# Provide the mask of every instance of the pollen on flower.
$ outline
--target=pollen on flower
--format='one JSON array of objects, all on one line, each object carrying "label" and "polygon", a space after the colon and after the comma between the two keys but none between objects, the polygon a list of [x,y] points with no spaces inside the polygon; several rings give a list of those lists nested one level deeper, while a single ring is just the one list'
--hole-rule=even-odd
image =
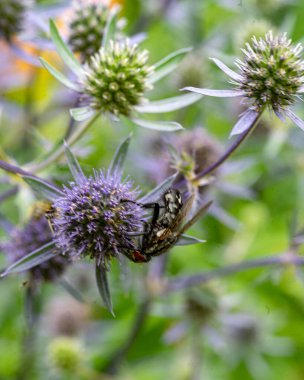
[{"label": "pollen on flower", "polygon": [[84,93],[89,99],[90,104],[92,108],[109,112],[115,115],[122,115],[129,116],[134,106],[141,104],[144,99],[144,92],[152,88],[148,81],[149,75],[153,72],[153,68],[147,65],[148,57],[148,52],[145,50],[141,51],[136,44],[133,45],[127,40],[121,43],[110,41],[110,45],[107,49],[103,48],[90,59],[86,70],[86,74],[83,85],[84,87]]},{"label": "pollen on flower", "polygon": [[240,70],[241,80],[233,82],[244,94],[248,98],[253,100],[252,108],[259,111],[266,106],[270,107],[275,111],[283,110],[294,103],[304,84],[304,62],[301,58],[301,54],[303,48],[301,44],[293,45],[291,40],[287,38],[285,33],[274,37],[271,31],[266,34],[265,39],[253,37],[251,44],[247,43],[246,48],[242,50],[244,54],[243,60],[237,60],[236,63]]},{"label": "pollen on flower", "polygon": [[87,178],[80,184],[71,183],[70,187],[63,188],[65,195],[55,201],[56,215],[53,221],[57,246],[66,254],[73,257],[88,256],[95,259],[97,263],[108,267],[109,259],[113,256],[118,256],[120,251],[126,249],[135,249],[134,233],[138,232],[143,230],[143,208],[136,203],[137,191],[132,189],[132,183],[128,181],[122,182],[121,175],[100,172],[95,172],[94,177]]},{"label": "pollen on flower", "polygon": [[5,40],[10,41],[14,35],[18,33],[22,30],[23,22],[25,15],[25,13],[29,7],[33,2],[30,0],[1,0],[0,3],[0,38],[4,38]]}]

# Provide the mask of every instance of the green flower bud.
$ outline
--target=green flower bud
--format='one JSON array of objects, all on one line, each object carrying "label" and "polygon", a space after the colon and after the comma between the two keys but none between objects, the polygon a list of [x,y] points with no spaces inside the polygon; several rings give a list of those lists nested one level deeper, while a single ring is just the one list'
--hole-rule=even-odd
[{"label": "green flower bud", "polygon": [[5,40],[10,41],[14,35],[18,33],[22,30],[22,26],[26,10],[28,9],[31,4],[31,0],[0,0],[0,38],[4,38]]},{"label": "green flower bud", "polygon": [[122,115],[129,116],[134,106],[141,104],[143,100],[143,93],[152,88],[148,83],[148,78],[154,68],[147,66],[148,56],[148,52],[145,50],[141,51],[137,45],[131,45],[127,39],[125,42],[121,43],[110,41],[110,45],[107,49],[101,48],[100,51],[89,60],[87,67],[83,85],[84,89],[84,94],[90,98],[89,102],[91,107],[98,110],[107,111],[115,115]]},{"label": "green flower bud", "polygon": [[83,356],[82,348],[80,343],[78,340],[66,337],[58,337],[49,344],[48,351],[50,361],[53,367],[57,370],[65,372],[74,373],[78,368]]}]

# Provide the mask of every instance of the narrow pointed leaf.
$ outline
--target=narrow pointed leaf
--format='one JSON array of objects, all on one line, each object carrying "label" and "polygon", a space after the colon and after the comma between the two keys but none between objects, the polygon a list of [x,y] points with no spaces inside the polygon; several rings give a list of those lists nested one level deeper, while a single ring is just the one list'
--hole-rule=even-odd
[{"label": "narrow pointed leaf", "polygon": [[42,58],[40,57],[39,59],[41,63],[48,72],[53,76],[60,82],[67,87],[75,91],[80,92],[82,91],[81,87],[75,83],[74,83],[71,81],[69,79],[56,69],[50,64]]},{"label": "narrow pointed leaf", "polygon": [[172,53],[154,65],[154,69],[155,69],[154,73],[150,76],[149,81],[150,83],[154,83],[156,82],[173,71],[178,65],[185,56],[187,54],[193,49],[191,48],[184,48],[179,50]]},{"label": "narrow pointed leaf", "polygon": [[80,184],[83,183],[86,178],[83,172],[77,159],[72,152],[68,146],[66,142],[64,144],[65,154],[69,168],[72,174],[74,179],[75,179],[76,183]]},{"label": "narrow pointed leaf", "polygon": [[85,300],[79,291],[72,286],[68,281],[64,279],[60,279],[60,285],[74,298],[78,301],[82,303],[85,303]]},{"label": "narrow pointed leaf", "polygon": [[207,240],[202,240],[195,237],[184,234],[183,234],[176,244],[177,245],[182,246],[187,245],[191,245],[201,243],[205,243],[206,241]]},{"label": "narrow pointed leaf", "polygon": [[202,95],[193,93],[189,93],[191,94],[186,94],[179,96],[161,100],[157,101],[151,101],[148,103],[141,106],[136,106],[136,111],[143,113],[162,113],[174,111],[190,105],[196,102],[202,98]]},{"label": "narrow pointed leaf", "polygon": [[166,179],[156,187],[144,196],[138,200],[140,201],[138,202],[145,203],[151,203],[157,201],[164,193],[167,190],[171,187],[177,175],[175,174]]},{"label": "narrow pointed leaf", "polygon": [[27,184],[35,191],[42,196],[49,200],[53,201],[57,199],[59,197],[63,196],[64,194],[60,189],[49,183],[41,179],[35,178],[37,177],[26,176],[22,176],[22,177]]},{"label": "narrow pointed leaf", "polygon": [[183,227],[181,231],[182,234],[190,228],[204,213],[208,210],[212,203],[212,200],[201,207],[196,213]]},{"label": "narrow pointed leaf", "polygon": [[183,91],[188,91],[203,95],[217,97],[239,97],[244,95],[244,93],[242,91],[238,90],[218,90],[201,88],[191,87],[186,87],[180,90]]},{"label": "narrow pointed leaf", "polygon": [[53,258],[60,254],[54,250],[55,246],[55,242],[51,241],[43,246],[25,256],[8,267],[1,275],[2,278],[12,273],[16,273],[28,270]]},{"label": "narrow pointed leaf", "polygon": [[95,272],[98,289],[103,301],[105,306],[114,317],[115,317],[113,310],[110,292],[109,287],[106,269],[102,266],[104,265],[98,265],[96,264],[95,268]]},{"label": "narrow pointed leaf", "polygon": [[184,129],[180,124],[176,122],[158,121],[153,121],[134,118],[130,119],[137,125],[143,128],[151,129],[161,131],[171,132]]},{"label": "narrow pointed leaf", "polygon": [[58,53],[62,59],[65,64],[78,76],[82,76],[84,72],[83,68],[82,67],[73,54],[69,48],[62,39],[53,20],[50,20],[50,31],[51,37],[56,47]]},{"label": "narrow pointed leaf", "polygon": [[215,58],[210,58],[224,73],[233,79],[238,82],[242,80],[242,76],[237,73],[229,68],[224,63],[219,60]]},{"label": "narrow pointed leaf", "polygon": [[285,109],[284,112],[291,120],[293,122],[301,129],[304,130],[304,121],[301,119],[289,109]]},{"label": "narrow pointed leaf", "polygon": [[230,134],[230,137],[240,134],[248,130],[255,122],[259,115],[259,113],[253,110],[247,110],[243,115],[238,121],[233,128]]},{"label": "narrow pointed leaf", "polygon": [[88,106],[84,106],[86,107],[82,107],[74,108],[70,109],[70,113],[74,120],[79,121],[83,121],[89,119],[94,113],[93,109],[90,107]]},{"label": "narrow pointed leaf", "polygon": [[107,21],[107,22],[103,36],[102,42],[102,46],[105,48],[107,48],[109,44],[110,40],[116,41],[115,40],[115,36],[117,24],[118,10],[117,6],[116,8],[111,10],[111,13]]},{"label": "narrow pointed leaf", "polygon": [[116,173],[120,174],[122,172],[124,163],[129,147],[132,135],[129,135],[119,146],[116,151],[112,160],[109,167],[109,173],[112,174],[112,175]]}]

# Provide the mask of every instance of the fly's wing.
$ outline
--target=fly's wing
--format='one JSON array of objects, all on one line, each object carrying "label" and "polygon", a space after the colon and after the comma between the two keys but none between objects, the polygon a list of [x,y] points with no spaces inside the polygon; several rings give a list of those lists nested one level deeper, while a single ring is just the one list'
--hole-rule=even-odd
[{"label": "fly's wing", "polygon": [[[191,195],[185,202],[182,207],[180,211],[172,222],[170,226],[162,231],[158,231],[162,233],[156,237],[160,240],[164,240],[172,236],[172,232],[173,233],[177,232],[182,223],[190,211],[195,197],[194,195]],[[178,232],[178,235],[180,235],[180,232]]]},{"label": "fly's wing", "polygon": [[208,209],[211,205],[212,203],[212,200],[201,207],[196,213],[183,227],[179,233],[180,236],[182,234],[187,230],[203,215]]}]

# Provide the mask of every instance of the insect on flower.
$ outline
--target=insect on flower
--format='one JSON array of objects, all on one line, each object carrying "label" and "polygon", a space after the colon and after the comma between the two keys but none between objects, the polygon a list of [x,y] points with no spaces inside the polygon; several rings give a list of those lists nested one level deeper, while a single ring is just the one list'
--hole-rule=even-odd
[{"label": "insect on flower", "polygon": [[[144,207],[154,206],[154,210],[151,222],[147,223],[141,241],[141,245],[139,249],[131,252],[127,250],[124,252],[127,257],[134,262],[146,262],[150,261],[152,257],[160,255],[166,252],[174,246],[183,236],[184,232],[190,228],[202,215],[207,210],[211,204],[211,201],[201,207],[192,218],[184,223],[191,210],[194,198],[194,196],[191,196],[183,203],[181,194],[178,190],[170,188],[164,193],[162,201],[164,205],[162,206],[158,203],[144,205]],[[164,210],[160,215],[160,210],[163,206]]]}]

